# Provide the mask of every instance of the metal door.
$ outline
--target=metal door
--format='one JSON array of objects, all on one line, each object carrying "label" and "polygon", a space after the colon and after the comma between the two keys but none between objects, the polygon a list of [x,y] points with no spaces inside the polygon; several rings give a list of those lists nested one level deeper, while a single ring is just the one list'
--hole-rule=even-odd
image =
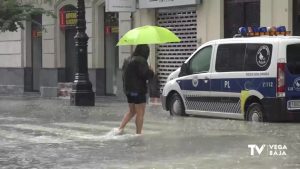
[{"label": "metal door", "polygon": [[196,8],[192,7],[183,7],[179,8],[175,8],[159,9],[157,12],[157,25],[160,26],[165,27],[169,29],[173,32],[181,39],[181,43],[171,43],[159,45],[157,47],[156,57],[157,59],[157,73],[161,91],[165,84],[168,77],[170,73],[174,71],[181,66],[184,61],[197,49],[197,21]]}]

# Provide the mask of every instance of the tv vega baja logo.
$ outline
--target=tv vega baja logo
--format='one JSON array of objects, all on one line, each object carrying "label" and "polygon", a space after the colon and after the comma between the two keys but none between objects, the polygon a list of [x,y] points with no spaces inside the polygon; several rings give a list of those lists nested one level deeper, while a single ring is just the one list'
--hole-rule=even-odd
[{"label": "tv vega baja logo", "polygon": [[249,144],[248,147],[250,150],[250,155],[252,156],[257,155],[261,155],[263,153],[270,156],[285,156],[287,155],[286,150],[287,152],[287,147],[286,145],[278,144],[272,144],[266,145],[268,144],[263,144],[259,146],[255,144]]}]

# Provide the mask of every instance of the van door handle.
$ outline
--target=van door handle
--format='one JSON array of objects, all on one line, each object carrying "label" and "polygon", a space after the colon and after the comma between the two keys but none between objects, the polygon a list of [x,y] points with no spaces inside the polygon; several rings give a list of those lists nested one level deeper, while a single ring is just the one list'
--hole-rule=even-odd
[{"label": "van door handle", "polygon": [[204,77],[204,83],[208,83],[209,78],[208,77]]}]

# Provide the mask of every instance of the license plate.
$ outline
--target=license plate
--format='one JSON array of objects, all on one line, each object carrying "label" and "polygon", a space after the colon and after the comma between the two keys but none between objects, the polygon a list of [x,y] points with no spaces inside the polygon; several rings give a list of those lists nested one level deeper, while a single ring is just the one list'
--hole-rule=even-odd
[{"label": "license plate", "polygon": [[291,100],[287,102],[288,104],[287,103],[288,109],[300,109],[300,100]]}]

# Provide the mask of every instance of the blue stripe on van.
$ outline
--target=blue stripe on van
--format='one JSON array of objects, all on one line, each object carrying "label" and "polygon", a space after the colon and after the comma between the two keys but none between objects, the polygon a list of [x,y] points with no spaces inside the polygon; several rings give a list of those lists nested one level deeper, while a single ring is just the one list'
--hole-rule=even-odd
[{"label": "blue stripe on van", "polygon": [[198,80],[198,85],[195,87],[193,86],[192,79],[182,80],[178,80],[181,90],[202,91],[209,91],[209,90],[213,92],[229,92],[240,93],[242,89],[243,90],[255,90],[259,92],[265,97],[276,97],[276,78],[238,78],[234,79],[210,79],[209,82],[205,83],[202,79]]}]

